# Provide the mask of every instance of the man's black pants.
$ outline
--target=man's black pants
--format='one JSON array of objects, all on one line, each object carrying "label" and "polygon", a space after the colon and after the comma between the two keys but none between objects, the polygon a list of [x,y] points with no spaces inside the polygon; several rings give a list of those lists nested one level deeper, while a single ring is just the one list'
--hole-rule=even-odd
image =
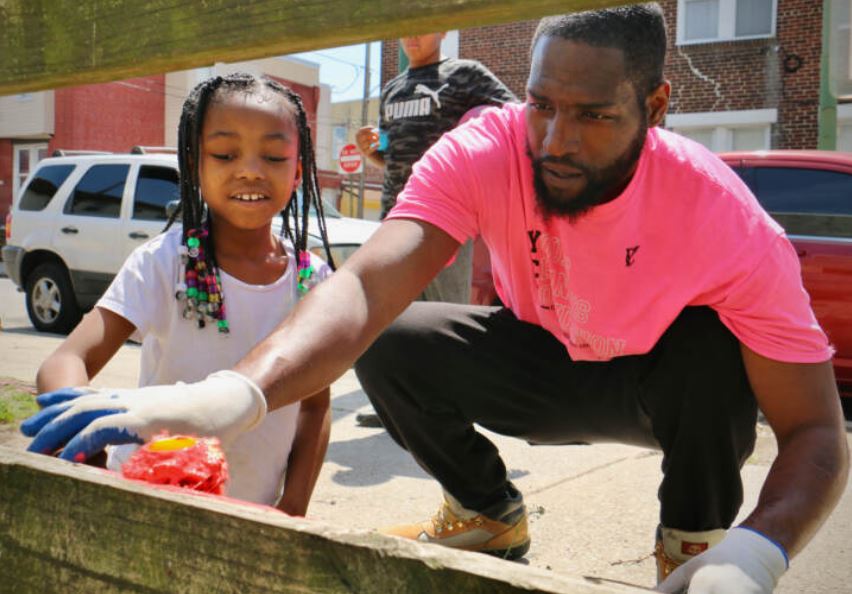
[{"label": "man's black pants", "polygon": [[389,434],[464,507],[479,511],[498,509],[509,488],[506,469],[494,444],[474,429],[474,422],[497,433],[543,444],[618,442],[662,449],[664,478],[659,489],[661,523],[667,527],[691,531],[730,527],[743,501],[740,468],[754,447],[757,406],[743,366],[739,343],[711,309],[703,307],[686,308],[647,355],[620,357],[607,362],[572,362],[563,345],[542,327],[520,321],[506,308],[415,302],[382,334],[356,364],[357,375]]}]

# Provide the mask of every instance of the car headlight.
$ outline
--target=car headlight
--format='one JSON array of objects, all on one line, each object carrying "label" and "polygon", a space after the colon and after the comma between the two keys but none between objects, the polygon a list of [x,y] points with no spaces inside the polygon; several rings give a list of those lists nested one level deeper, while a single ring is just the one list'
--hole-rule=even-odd
[{"label": "car headlight", "polygon": [[[344,263],[346,259],[354,253],[361,245],[355,244],[332,244],[330,247],[330,251],[335,264],[338,267]],[[310,247],[310,252],[324,260],[326,260],[326,251],[322,245]]]}]

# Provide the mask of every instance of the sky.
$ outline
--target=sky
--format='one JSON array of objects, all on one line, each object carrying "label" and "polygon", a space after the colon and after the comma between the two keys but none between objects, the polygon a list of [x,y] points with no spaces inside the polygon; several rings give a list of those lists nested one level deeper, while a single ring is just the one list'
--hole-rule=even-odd
[{"label": "sky", "polygon": [[[321,83],[328,84],[332,90],[332,102],[346,101],[363,98],[365,49],[365,44],[344,46],[294,54],[295,57],[313,62],[320,65],[319,75]],[[371,42],[371,63],[370,76],[371,96],[380,96],[380,90],[381,42]]]}]

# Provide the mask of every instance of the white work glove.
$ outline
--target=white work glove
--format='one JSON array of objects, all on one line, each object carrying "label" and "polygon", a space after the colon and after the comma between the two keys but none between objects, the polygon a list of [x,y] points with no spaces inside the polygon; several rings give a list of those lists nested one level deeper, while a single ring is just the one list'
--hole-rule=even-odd
[{"label": "white work glove", "polygon": [[234,371],[218,371],[197,383],[154,386],[135,389],[110,389],[68,388],[40,395],[36,398],[43,409],[22,423],[21,432],[34,438],[28,450],[51,455],[65,445],[60,458],[80,462],[103,450],[108,445],[145,442],[164,430],[174,434],[187,434],[219,438],[223,445],[230,443],[239,435],[260,423],[266,413],[266,403],[263,393],[251,380]]},{"label": "white work glove", "polygon": [[657,587],[657,591],[670,594],[685,592],[692,594],[770,594],[788,565],[787,556],[782,547],[751,528],[739,527],[730,530],[720,543],[690,560],[679,567]]}]

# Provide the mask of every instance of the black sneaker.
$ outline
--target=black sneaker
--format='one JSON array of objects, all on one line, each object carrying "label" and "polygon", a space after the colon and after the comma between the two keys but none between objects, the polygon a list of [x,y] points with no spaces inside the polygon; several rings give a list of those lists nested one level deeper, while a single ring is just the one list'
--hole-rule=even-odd
[{"label": "black sneaker", "polygon": [[357,413],[355,419],[357,425],[361,427],[374,428],[382,428],[383,425],[378,415],[374,411],[369,413]]}]

